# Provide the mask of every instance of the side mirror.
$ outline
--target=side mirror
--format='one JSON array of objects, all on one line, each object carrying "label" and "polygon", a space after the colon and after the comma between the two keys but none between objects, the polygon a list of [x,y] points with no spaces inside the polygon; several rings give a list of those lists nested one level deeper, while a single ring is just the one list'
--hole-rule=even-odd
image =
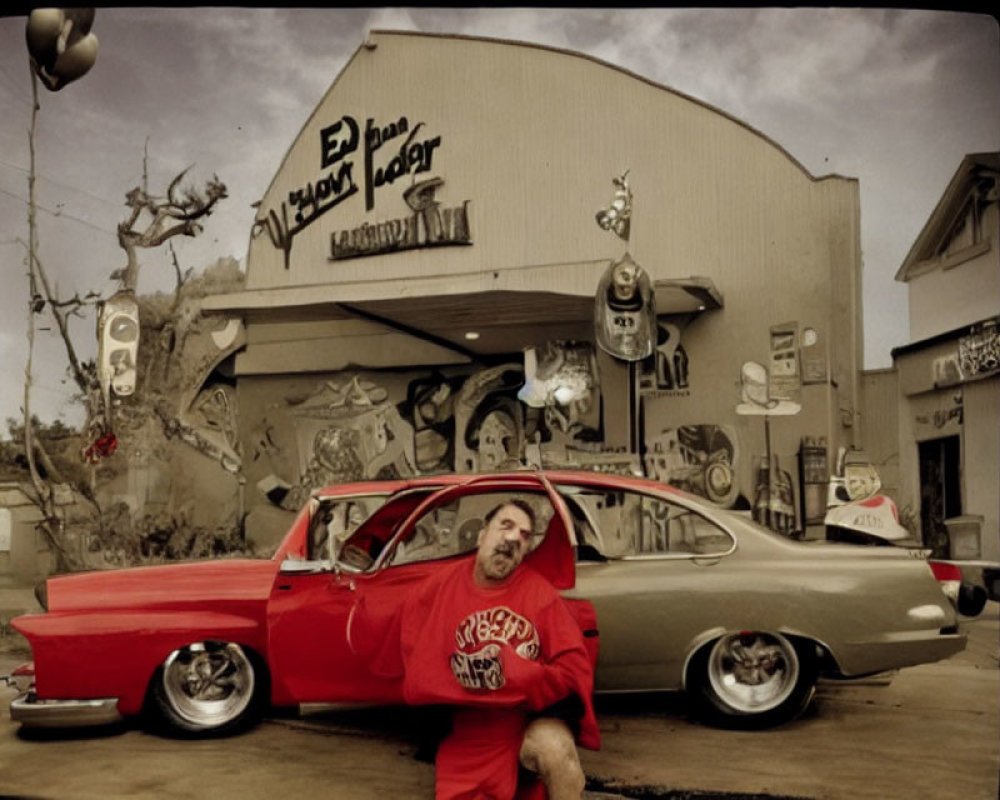
[{"label": "side mirror", "polygon": [[288,556],[281,562],[280,569],[280,573],[285,574],[314,574],[323,572],[327,572],[331,570],[331,562],[327,560],[308,560],[299,558],[292,556]]}]

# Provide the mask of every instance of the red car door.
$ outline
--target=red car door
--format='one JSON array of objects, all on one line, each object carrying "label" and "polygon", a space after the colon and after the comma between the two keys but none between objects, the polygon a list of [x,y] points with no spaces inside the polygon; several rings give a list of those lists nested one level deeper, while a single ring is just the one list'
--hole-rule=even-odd
[{"label": "red car door", "polygon": [[[555,511],[542,543],[527,557],[560,588],[571,588],[574,580],[573,550],[568,531],[572,530],[566,505],[543,476],[532,473],[513,473],[502,476],[474,477],[464,483],[408,499],[408,507],[401,502],[388,502],[346,540],[333,564],[287,560],[279,571],[268,604],[268,641],[272,683],[272,700],[277,706],[314,702],[398,702],[401,698],[399,681],[374,677],[365,663],[352,652],[347,639],[348,618],[355,601],[364,594],[369,605],[387,607],[402,604],[415,587],[443,563],[439,559],[392,565],[394,548],[413,537],[415,524],[432,510],[467,494],[522,492],[547,495]],[[401,516],[402,508],[411,512]]]},{"label": "red car door", "polygon": [[[271,671],[272,699],[275,705],[291,705],[308,702],[334,702],[358,700],[393,701],[399,691],[395,683],[374,678],[348,647],[346,636],[347,620],[359,592],[369,592],[374,585],[390,600],[397,591],[405,593],[405,587],[423,579],[428,570],[393,571],[390,575],[370,568],[374,561],[365,551],[376,551],[386,545],[395,529],[410,511],[438,487],[403,490],[392,497],[354,530],[338,555],[342,560],[289,558],[282,562],[272,588],[267,610],[268,640],[268,660]],[[312,539],[314,528],[323,527],[324,502],[311,501],[312,518],[305,524]],[[332,504],[345,502],[343,496],[326,500]],[[324,556],[332,554],[324,547]]]}]

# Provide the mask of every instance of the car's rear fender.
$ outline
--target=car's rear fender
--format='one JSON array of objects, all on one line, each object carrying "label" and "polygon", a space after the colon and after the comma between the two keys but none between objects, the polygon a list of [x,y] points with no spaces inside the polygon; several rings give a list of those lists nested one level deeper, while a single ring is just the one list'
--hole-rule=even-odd
[{"label": "car's rear fender", "polygon": [[11,623],[31,644],[35,666],[35,691],[41,699],[77,699],[119,697],[119,710],[124,716],[141,712],[149,682],[155,671],[173,650],[189,643],[208,640],[237,642],[265,657],[266,637],[259,622],[251,617],[206,611],[135,611],[114,610],[95,612],[55,612],[19,617]]},{"label": "car's rear fender", "polygon": [[[781,634],[802,648],[813,648],[821,671],[839,672],[839,668],[829,647],[815,638],[798,631],[790,630],[782,626],[773,631]],[[721,627],[717,627],[703,632],[692,640],[687,648],[681,675],[681,689],[687,690],[690,664],[700,650],[709,645],[725,634],[734,632]]]}]

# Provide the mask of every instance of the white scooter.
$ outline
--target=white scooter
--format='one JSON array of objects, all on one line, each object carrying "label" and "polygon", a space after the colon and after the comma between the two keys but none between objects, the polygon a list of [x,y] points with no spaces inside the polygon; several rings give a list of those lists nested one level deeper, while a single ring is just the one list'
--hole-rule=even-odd
[{"label": "white scooter", "polygon": [[827,510],[824,520],[827,540],[873,545],[903,544],[908,540],[915,544],[909,531],[900,524],[897,506],[889,496],[879,494],[882,484],[877,471],[863,451],[839,449],[837,459],[836,472],[831,477],[828,491]]},{"label": "white scooter", "polygon": [[881,481],[876,469],[863,452],[841,448],[838,453],[836,473],[831,477],[828,494],[827,512],[824,519],[826,540],[865,545],[905,547],[914,551],[914,555],[927,559],[942,589],[963,616],[973,617],[982,612],[988,597],[986,587],[964,580],[960,566],[946,560],[929,558],[932,551],[926,548],[900,523],[897,506],[891,498],[880,493]]}]

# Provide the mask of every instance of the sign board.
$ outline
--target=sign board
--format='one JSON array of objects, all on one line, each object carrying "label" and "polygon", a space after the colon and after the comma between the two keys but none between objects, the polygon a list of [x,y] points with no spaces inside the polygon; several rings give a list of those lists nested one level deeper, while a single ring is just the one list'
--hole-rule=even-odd
[{"label": "sign board", "polygon": [[6,508],[0,508],[0,552],[9,552],[11,547],[13,520],[12,515],[10,510]]}]

